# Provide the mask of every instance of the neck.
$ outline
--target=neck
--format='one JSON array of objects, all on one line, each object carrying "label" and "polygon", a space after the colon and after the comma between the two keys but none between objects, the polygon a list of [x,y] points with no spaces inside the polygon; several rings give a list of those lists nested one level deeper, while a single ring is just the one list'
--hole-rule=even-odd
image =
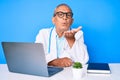
[{"label": "neck", "polygon": [[56,30],[56,32],[59,38],[62,37],[64,32],[59,30]]},{"label": "neck", "polygon": [[57,34],[59,38],[62,37],[64,32],[57,32]]}]

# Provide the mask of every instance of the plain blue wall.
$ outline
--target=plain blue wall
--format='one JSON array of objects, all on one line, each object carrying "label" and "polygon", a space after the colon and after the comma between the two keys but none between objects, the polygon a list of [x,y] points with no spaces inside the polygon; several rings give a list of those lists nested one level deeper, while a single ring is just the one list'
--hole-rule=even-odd
[{"label": "plain blue wall", "polygon": [[6,63],[1,44],[2,41],[6,41],[25,42],[34,42],[39,29],[53,26],[51,19],[53,14],[54,9],[58,4],[62,3],[66,3],[72,7],[74,14],[74,22],[72,26],[73,27],[77,27],[80,25],[84,26],[83,27],[85,42],[88,48],[88,50],[90,58],[90,62],[101,62],[116,63],[120,62],[120,46],[119,48],[120,42],[120,35],[119,37],[120,31],[120,1],[118,0],[71,0],[54,0],[56,1],[50,0],[32,0],[34,1],[28,0],[0,0],[0,63],[4,64],[5,63]]}]

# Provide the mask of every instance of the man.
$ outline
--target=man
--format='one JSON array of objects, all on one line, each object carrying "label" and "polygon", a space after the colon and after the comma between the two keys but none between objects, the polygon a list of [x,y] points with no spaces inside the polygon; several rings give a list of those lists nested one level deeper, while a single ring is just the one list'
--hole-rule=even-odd
[{"label": "man", "polygon": [[52,21],[55,26],[51,28],[45,29],[40,30],[38,36],[37,34],[36,41],[34,42],[39,43],[43,43],[44,48],[46,56],[46,60],[47,60],[49,66],[50,66],[67,67],[72,65],[73,62],[81,62],[82,64],[86,64],[89,58],[88,56],[87,49],[84,43],[83,34],[83,33],[80,29],[82,28],[80,27],[76,28],[78,29],[72,29],[71,31],[71,27],[70,27],[73,22],[73,14],[71,8],[66,4],[61,4],[59,5],[55,8],[54,13],[52,20]]}]

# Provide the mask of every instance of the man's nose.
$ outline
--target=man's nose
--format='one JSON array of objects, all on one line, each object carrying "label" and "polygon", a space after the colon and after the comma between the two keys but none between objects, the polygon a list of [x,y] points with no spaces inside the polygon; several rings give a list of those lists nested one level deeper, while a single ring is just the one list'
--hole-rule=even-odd
[{"label": "man's nose", "polygon": [[64,14],[63,19],[66,20],[67,20],[67,14]]}]

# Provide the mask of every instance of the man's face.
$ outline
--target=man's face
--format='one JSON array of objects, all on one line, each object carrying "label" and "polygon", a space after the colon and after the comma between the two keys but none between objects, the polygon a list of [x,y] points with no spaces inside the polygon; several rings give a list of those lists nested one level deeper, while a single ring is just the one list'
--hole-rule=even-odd
[{"label": "man's face", "polygon": [[56,27],[56,30],[59,30],[61,32],[67,31],[71,25],[73,21],[72,14],[69,8],[65,6],[61,6],[57,8],[55,12],[55,15],[52,19],[52,20]]}]

